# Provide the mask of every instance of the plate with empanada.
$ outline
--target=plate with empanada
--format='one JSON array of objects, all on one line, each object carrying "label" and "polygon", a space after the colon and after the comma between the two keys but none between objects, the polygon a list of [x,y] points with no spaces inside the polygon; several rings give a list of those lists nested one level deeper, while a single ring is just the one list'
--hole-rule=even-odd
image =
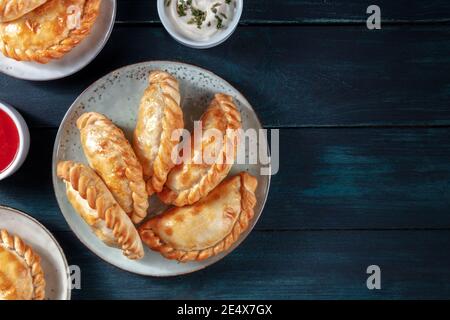
[{"label": "plate with empanada", "polygon": [[44,226],[34,219],[21,211],[8,207],[0,206],[0,300],[69,300],[71,295],[69,278],[68,274],[69,268],[64,254],[60,246],[53,236]]},{"label": "plate with empanada", "polygon": [[0,72],[22,79],[39,81],[59,79],[70,75],[82,69],[98,55],[108,40],[113,28],[116,14],[116,0],[0,0]]},{"label": "plate with empanada", "polygon": [[[120,268],[137,274],[153,276],[171,276],[189,273],[202,269],[218,261],[237,248],[252,230],[262,212],[268,193],[270,182],[270,165],[256,157],[255,153],[263,153],[270,160],[266,135],[258,133],[262,126],[254,110],[242,94],[222,78],[202,68],[182,63],[166,61],[153,61],[127,66],[112,72],[95,82],[78,97],[67,112],[58,131],[53,152],[53,180],[56,197],[62,213],[73,231],[83,244],[102,259]],[[255,148],[250,148],[247,130],[252,128],[256,134]]]}]

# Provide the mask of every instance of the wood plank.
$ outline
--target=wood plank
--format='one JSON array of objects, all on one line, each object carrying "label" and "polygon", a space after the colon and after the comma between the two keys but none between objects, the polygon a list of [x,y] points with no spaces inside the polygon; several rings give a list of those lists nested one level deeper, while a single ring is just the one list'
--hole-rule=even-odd
[{"label": "wood plank", "polygon": [[[269,198],[261,218],[256,227],[259,230],[303,230],[380,228],[378,229],[450,228],[450,216],[447,211],[450,206],[450,161],[450,128],[418,129],[376,129],[372,128],[358,129],[282,129],[280,135],[280,172],[273,177]],[[0,203],[20,209],[32,215],[54,230],[63,231],[69,230],[56,202],[51,181],[51,158],[55,129],[34,129],[32,133],[31,153],[24,166],[18,173],[0,183]]]},{"label": "wood plank", "polygon": [[199,65],[216,73],[233,84],[248,98],[266,127],[409,125],[450,125],[450,55],[450,27],[430,27],[386,28],[379,32],[370,32],[359,26],[326,28],[322,27],[241,27],[235,35],[223,45],[201,53],[178,44],[160,27],[135,27],[117,26],[105,49],[93,63],[76,75],[61,80],[42,83],[21,81],[0,74],[0,98],[17,107],[33,127],[57,127],[69,106],[86,87],[103,75],[121,66],[147,60],[175,60]]},{"label": "wood plank", "polygon": [[[260,23],[339,23],[358,22],[365,23],[367,17],[366,8],[374,2],[363,0],[337,0],[333,1],[313,0],[245,0],[243,16],[241,21],[245,24]],[[400,1],[380,0],[375,3],[381,8],[383,22],[411,22],[440,21],[450,19],[450,3],[444,0],[432,1]],[[156,7],[156,1],[140,0],[118,0],[118,7],[117,20],[121,22],[143,22],[158,23],[159,19]]]},{"label": "wood plank", "polygon": [[277,226],[277,228],[307,228],[318,229],[323,228],[420,228],[425,227],[450,228],[450,221],[448,211],[450,204],[450,167],[446,148],[450,147],[450,129],[308,129],[282,130],[280,136],[280,171],[272,180],[271,193],[266,210],[261,222],[261,227]]},{"label": "wood plank", "polygon": [[[201,271],[188,275],[171,278],[148,278],[131,274],[120,270],[100,260],[79,242],[72,233],[66,232],[55,234],[65,250],[69,263],[79,265],[82,274],[81,290],[73,290],[73,299],[258,299],[434,299],[450,299],[450,259],[447,249],[450,245],[450,231],[367,231],[269,232],[255,231],[232,253],[220,262]],[[366,286],[367,275],[366,270],[368,266],[375,264],[381,268],[381,290],[368,290]]]}]

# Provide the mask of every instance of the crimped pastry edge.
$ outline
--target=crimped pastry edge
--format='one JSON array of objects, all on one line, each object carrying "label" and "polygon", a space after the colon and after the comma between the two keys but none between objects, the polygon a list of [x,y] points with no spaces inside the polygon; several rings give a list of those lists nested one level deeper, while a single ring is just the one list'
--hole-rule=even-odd
[{"label": "crimped pastry edge", "polygon": [[131,218],[133,223],[137,224],[144,220],[147,215],[147,210],[149,206],[148,200],[148,196],[143,178],[142,167],[132,147],[126,138],[122,130],[113,123],[111,119],[97,112],[87,112],[80,116],[77,121],[77,126],[80,132],[87,126],[93,124],[97,121],[106,121],[111,126],[119,131],[130,148],[135,158],[130,160],[126,157],[122,157],[127,166],[125,172],[125,176],[129,182],[129,186],[132,192],[131,195],[133,202],[133,210],[131,213]]},{"label": "crimped pastry edge", "polygon": [[[150,196],[155,192],[161,192],[166,181],[169,172],[175,165],[173,162],[171,157],[173,148],[175,148],[179,141],[173,141],[171,138],[174,130],[183,128],[184,126],[183,114],[180,105],[180,97],[178,81],[175,77],[168,73],[163,71],[155,71],[149,74],[149,81],[150,85],[160,85],[166,102],[164,110],[164,116],[162,120],[162,124],[163,130],[161,135],[160,146],[156,157],[153,163],[153,175],[147,182],[147,191]],[[176,87],[170,85],[171,80],[175,83]],[[155,81],[158,78],[163,78]]]},{"label": "crimped pastry edge", "polygon": [[224,135],[224,141],[222,149],[218,157],[222,158],[222,163],[216,163],[212,165],[205,176],[197,184],[186,190],[179,192],[173,191],[165,185],[162,192],[158,193],[158,197],[162,202],[180,207],[193,204],[211,192],[228,174],[233,164],[227,164],[225,160],[226,151],[229,149],[229,144],[231,143],[235,154],[239,143],[230,131],[229,129],[236,130],[241,128],[241,116],[239,111],[233,101],[231,96],[224,94],[216,94],[214,100],[216,100],[224,111],[228,122],[225,134]]},{"label": "crimped pastry edge", "polygon": [[[130,219],[116,201],[111,194],[111,200],[115,205],[106,206],[104,198],[98,196],[99,194],[95,188],[88,185],[92,178],[88,174],[81,172],[85,170],[90,170],[96,175],[94,171],[85,165],[71,161],[60,161],[57,167],[57,176],[70,184],[73,189],[78,192],[80,196],[84,199],[93,210],[97,210],[99,219],[105,221],[106,227],[112,231],[117,242],[120,246],[125,256],[132,260],[140,259],[144,256],[144,252],[141,240],[137,231]],[[103,183],[100,177],[97,178]],[[80,193],[80,189],[85,191]]]},{"label": "crimped pastry edge", "polygon": [[33,249],[24,242],[20,237],[16,235],[12,235],[6,230],[0,228],[0,246],[3,246],[7,249],[15,252],[19,257],[23,259],[30,271],[32,277],[33,287],[33,296],[32,300],[43,300],[45,297],[45,287],[46,285],[45,278],[40,261],[40,257],[35,253]]},{"label": "crimped pastry edge", "polygon": [[102,0],[86,0],[83,16],[81,21],[80,28],[70,31],[69,36],[59,43],[45,49],[33,50],[30,49],[26,50],[10,47],[3,42],[0,36],[0,50],[5,56],[18,61],[32,61],[45,64],[54,59],[59,59],[69,52],[88,36],[99,14],[100,6]]},{"label": "crimped pastry edge", "polygon": [[[213,246],[201,250],[187,251],[177,249],[166,243],[149,227],[150,220],[143,224],[138,230],[142,240],[147,246],[153,250],[161,253],[165,257],[172,260],[177,260],[181,262],[196,261],[201,261],[211,257],[229,249],[233,243],[237,241],[242,233],[248,228],[250,222],[254,215],[254,208],[256,201],[255,191],[257,186],[257,179],[246,172],[239,173],[241,181],[241,211],[230,233],[223,239]],[[235,176],[229,179],[237,177]]]}]

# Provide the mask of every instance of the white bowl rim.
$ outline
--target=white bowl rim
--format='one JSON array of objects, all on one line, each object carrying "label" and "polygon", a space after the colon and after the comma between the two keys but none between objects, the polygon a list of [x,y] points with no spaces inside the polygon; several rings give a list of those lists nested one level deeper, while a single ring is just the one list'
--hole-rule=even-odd
[{"label": "white bowl rim", "polygon": [[[94,86],[99,83],[109,75],[113,73],[127,68],[136,67],[141,65],[144,66],[149,63],[170,63],[188,66],[195,68],[221,79],[226,84],[234,88],[250,107],[254,112],[253,108],[244,95],[227,81],[213,72],[194,64],[170,60],[150,60],[122,66],[106,74],[95,81],[89,86],[77,97],[69,108],[61,121],[54,143],[52,159],[52,178],[53,186],[57,202],[61,212],[73,233],[83,245],[99,258],[105,262],[123,271],[133,274],[137,274],[142,276],[160,278],[169,278],[194,273],[210,266],[211,264],[205,265],[195,270],[166,275],[156,275],[143,272],[139,272],[121,267],[120,265],[101,256],[92,249],[90,244],[78,234],[73,226],[66,217],[66,215],[62,209],[60,201],[56,195],[56,191],[58,179],[56,176],[56,163],[59,146],[58,142],[60,141],[63,129],[62,125],[67,120],[78,101],[86,92]],[[224,258],[242,244],[254,229],[261,216],[267,202],[270,190],[272,174],[271,173],[268,177],[267,185],[265,194],[259,214],[255,214],[250,231],[241,235],[234,248],[227,250],[227,253],[220,259],[212,264],[216,263]],[[261,128],[263,128],[262,123],[255,111],[256,118]],[[267,150],[269,158],[271,158],[271,151],[268,141],[267,144],[268,148]],[[272,172],[271,161],[269,170]]]},{"label": "white bowl rim", "polygon": [[4,101],[0,100],[0,109],[6,113],[13,121],[17,129],[19,137],[19,147],[14,159],[13,160],[4,171],[0,172],[0,180],[10,176],[20,167],[27,156],[29,150],[30,138],[28,127],[25,121],[19,112],[13,107]]},{"label": "white bowl rim", "polygon": [[237,0],[237,12],[228,28],[222,32],[217,34],[217,36],[213,37],[209,40],[205,41],[197,41],[189,39],[176,31],[172,24],[167,17],[165,12],[164,5],[165,0],[157,0],[157,9],[160,20],[168,33],[177,41],[189,47],[199,49],[207,49],[219,45],[225,41],[233,34],[237,27],[240,21],[242,15],[243,9],[243,4],[244,0]]}]

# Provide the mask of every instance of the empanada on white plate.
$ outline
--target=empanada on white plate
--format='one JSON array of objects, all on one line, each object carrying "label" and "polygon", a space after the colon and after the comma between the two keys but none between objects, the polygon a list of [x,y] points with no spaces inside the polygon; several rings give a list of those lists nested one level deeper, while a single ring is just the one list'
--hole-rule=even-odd
[{"label": "empanada on white plate", "polygon": [[[201,150],[195,150],[194,143],[197,138],[191,137],[191,158],[187,161],[174,167],[169,174],[165,185],[162,192],[158,193],[159,198],[165,203],[180,206],[193,204],[205,196],[221,182],[228,174],[236,157],[237,147],[239,140],[238,131],[241,127],[241,116],[231,96],[223,94],[216,94],[210,105],[200,120],[202,125],[203,135],[201,139]],[[208,130],[220,132],[222,139],[214,139],[207,134]],[[217,152],[211,152],[211,150],[220,150]],[[207,157],[209,161],[204,161]]]},{"label": "empanada on white plate", "polygon": [[174,166],[171,156],[173,150],[179,142],[179,139],[172,140],[172,135],[176,129],[183,129],[183,115],[180,105],[180,97],[178,81],[168,73],[160,71],[153,71],[149,77],[149,86],[145,91],[140,104],[136,127],[134,133],[134,141],[133,146],[137,156],[143,166],[144,177],[147,182],[147,189],[149,194],[162,191],[163,186],[166,181],[168,173]]},{"label": "empanada on white plate", "polygon": [[45,288],[46,284],[40,261],[40,257],[34,252],[32,248],[25,244],[20,237],[10,234],[5,230],[0,230],[0,300],[43,300],[45,296]]},{"label": "empanada on white plate", "polygon": [[0,0],[0,23],[5,22],[11,21],[17,19],[38,7],[48,1],[46,0]]},{"label": "empanada on white plate", "polygon": [[100,177],[90,168],[82,164],[69,161],[63,161],[58,163],[57,170],[58,177],[64,181],[66,185],[66,193],[69,201],[77,212],[92,229],[96,236],[109,246],[113,247],[120,248],[125,256],[130,259],[141,259],[144,255],[143,247],[138,232],[130,219],[117,202]]},{"label": "empanada on white plate", "polygon": [[17,19],[0,24],[0,51],[7,57],[20,61],[33,61],[41,63],[47,63],[53,59],[58,59],[62,57],[80,43],[90,32],[99,14],[101,0],[48,0],[45,3]]},{"label": "empanada on white plate", "polygon": [[146,217],[149,204],[141,165],[138,160],[130,144],[121,129],[114,125],[112,121],[103,115],[95,112],[89,112],[80,116],[77,121],[77,126],[80,131],[81,141],[85,155],[90,165],[99,175],[103,180],[119,204],[123,209],[131,218],[134,223],[139,223]]},{"label": "empanada on white plate", "polygon": [[254,215],[253,209],[256,203],[255,191],[257,186],[257,179],[249,174],[243,172],[223,182],[203,199],[193,205],[179,208],[173,208],[160,215],[152,218],[142,225],[139,229],[142,241],[152,249],[159,252],[168,259],[174,259],[182,262],[206,259],[228,249],[248,227],[250,222]]}]

